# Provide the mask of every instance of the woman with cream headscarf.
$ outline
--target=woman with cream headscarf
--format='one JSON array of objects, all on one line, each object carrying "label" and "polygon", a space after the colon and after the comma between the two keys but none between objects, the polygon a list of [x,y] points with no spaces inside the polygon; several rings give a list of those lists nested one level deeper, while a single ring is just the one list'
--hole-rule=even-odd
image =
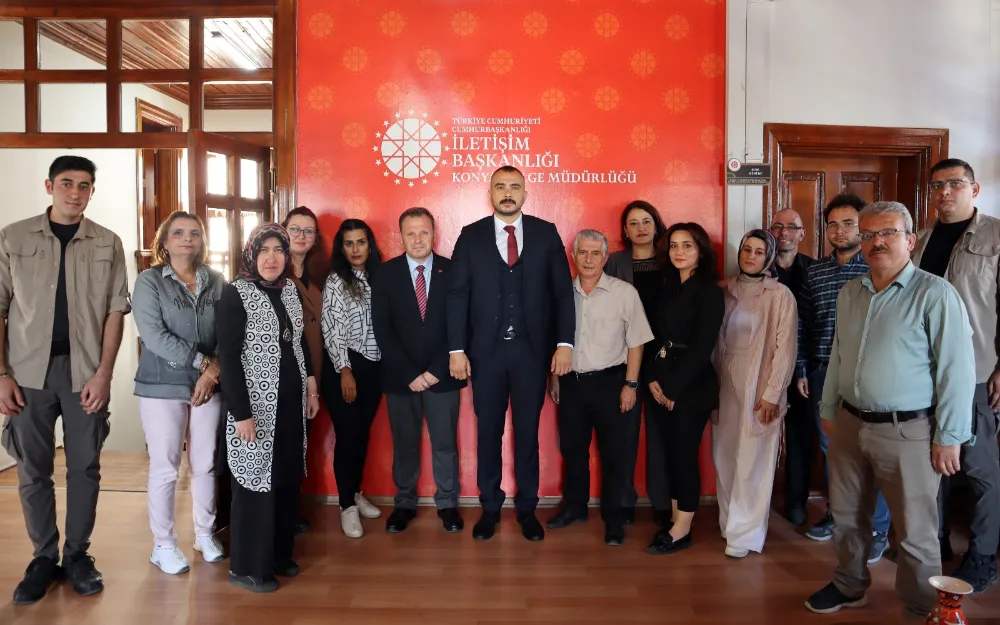
[{"label": "woman with cream headscarf", "polygon": [[230,529],[230,583],[254,592],[269,592],[279,589],[275,575],[289,577],[298,574],[300,568],[291,560],[300,481],[305,471],[306,423],[319,409],[318,393],[308,346],[304,336],[303,305],[297,288],[288,277],[291,270],[289,236],[284,228],[271,222],[257,226],[250,234],[244,250],[239,277],[224,289],[216,309],[218,352],[222,363],[221,386],[228,413],[226,417],[227,464],[232,475],[232,513]]},{"label": "woman with cream headscarf", "polygon": [[725,312],[715,355],[716,366],[720,376],[720,399],[717,417],[713,421],[713,453],[717,474],[717,489],[722,535],[727,540],[726,556],[744,558],[751,551],[762,552],[767,530],[768,514],[779,450],[781,423],[787,409],[786,391],[794,369],[797,345],[797,315],[795,298],[788,289],[768,275],[777,255],[777,241],[768,231],[757,229],[749,231],[742,239],[739,250],[739,275],[724,284]]}]

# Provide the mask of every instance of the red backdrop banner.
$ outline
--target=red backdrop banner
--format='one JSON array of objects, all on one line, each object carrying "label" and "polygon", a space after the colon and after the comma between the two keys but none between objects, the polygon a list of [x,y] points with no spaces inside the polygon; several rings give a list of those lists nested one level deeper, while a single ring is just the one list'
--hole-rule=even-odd
[{"label": "red backdrop banner", "polygon": [[[619,212],[632,199],[646,199],[658,207],[666,223],[697,220],[720,246],[723,236],[723,193],[725,86],[725,3],[721,0],[409,0],[300,0],[298,36],[298,202],[318,212],[328,242],[343,218],[365,218],[386,258],[403,253],[396,221],[405,208],[424,205],[434,213],[437,224],[436,252],[449,255],[462,226],[489,214],[488,179],[496,168],[510,163],[525,172],[528,195],[525,212],[554,222],[568,245],[579,228],[599,228],[620,248]],[[365,492],[373,496],[392,496],[392,441],[383,405],[373,427],[364,481]],[[332,468],[333,433],[328,417],[320,414],[311,435],[309,491],[320,494],[337,493]],[[547,400],[540,423],[540,497],[560,494],[561,468],[553,405]],[[459,436],[463,496],[476,496],[476,423],[469,389],[463,391]],[[702,492],[715,493],[708,432],[702,442]],[[504,491],[514,493],[511,430],[504,437]],[[426,431],[419,494],[431,495],[434,490]],[[635,485],[645,493],[645,455],[641,447]],[[596,471],[592,471],[593,493],[598,495]]]}]

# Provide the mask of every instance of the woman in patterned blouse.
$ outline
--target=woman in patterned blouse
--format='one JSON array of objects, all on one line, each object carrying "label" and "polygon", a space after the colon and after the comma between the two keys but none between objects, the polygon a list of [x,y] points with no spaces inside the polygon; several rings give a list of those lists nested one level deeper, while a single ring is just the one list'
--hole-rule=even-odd
[{"label": "woman in patterned blouse", "polygon": [[323,396],[335,430],[334,471],[340,501],[342,530],[350,538],[360,538],[363,534],[360,516],[371,519],[378,518],[382,513],[361,494],[361,485],[367,452],[370,428],[382,397],[380,354],[372,326],[370,281],[372,273],[381,262],[381,255],[370,227],[363,220],[347,219],[341,224],[334,241],[331,262],[331,272],[324,289],[321,321],[325,353],[322,375]]}]

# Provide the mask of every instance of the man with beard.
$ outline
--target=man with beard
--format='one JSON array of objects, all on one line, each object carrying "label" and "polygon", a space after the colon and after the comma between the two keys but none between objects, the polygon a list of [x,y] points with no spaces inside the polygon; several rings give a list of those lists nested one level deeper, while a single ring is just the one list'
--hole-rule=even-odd
[{"label": "man with beard", "polygon": [[542,540],[545,533],[535,514],[538,498],[539,467],[538,426],[549,374],[566,375],[572,367],[575,326],[575,306],[572,282],[565,247],[554,224],[521,213],[527,196],[524,177],[515,167],[505,166],[492,173],[489,193],[494,214],[464,227],[455,245],[452,261],[452,280],[448,293],[447,330],[451,375],[458,380],[472,379],[473,403],[478,420],[478,483],[483,514],[472,530],[475,540],[492,539],[506,495],[501,489],[502,467],[502,442],[508,404],[512,408],[517,519],[527,540]]},{"label": "man with beard", "polygon": [[[868,273],[869,267],[862,253],[859,226],[859,213],[865,206],[864,200],[853,194],[841,194],[832,199],[823,212],[827,238],[834,251],[808,268],[799,297],[800,325],[796,380],[797,392],[810,403],[821,451],[826,456],[829,439],[820,426],[820,405],[834,336],[837,296],[847,282]],[[884,497],[879,491],[872,523],[874,532],[868,564],[877,563],[888,549],[888,531],[891,519]],[[824,518],[806,531],[806,537],[823,543],[834,537],[834,521],[828,504]],[[812,462],[805,465],[807,472]],[[807,473],[804,481],[809,482]]]},{"label": "man with beard", "polygon": [[[785,505],[786,517],[795,526],[804,525],[807,519],[805,508],[809,492],[809,479],[816,429],[815,420],[811,413],[808,398],[798,394],[794,378],[787,394],[789,408],[785,420],[786,455],[785,470]],[[778,242],[777,258],[773,268],[777,281],[787,287],[798,301],[807,268],[816,262],[813,258],[797,251],[806,233],[800,215],[793,209],[787,208],[775,214],[769,229]],[[803,314],[799,305],[799,317]]]},{"label": "man with beard", "polygon": [[[912,261],[924,270],[947,279],[955,287],[966,306],[973,329],[976,366],[976,385],[973,412],[973,442],[961,447],[961,468],[968,479],[973,501],[969,548],[954,576],[971,584],[976,592],[981,592],[997,581],[996,553],[1000,539],[1000,463],[998,459],[996,410],[1000,407],[1000,370],[996,340],[997,330],[998,260],[1000,256],[1000,221],[977,210],[974,203],[980,188],[970,164],[958,159],[948,159],[935,164],[931,171],[930,192],[938,217],[933,226],[919,233]],[[940,525],[939,537],[943,560],[950,559],[952,553],[947,525],[944,514],[950,478],[943,478],[939,497]]]}]

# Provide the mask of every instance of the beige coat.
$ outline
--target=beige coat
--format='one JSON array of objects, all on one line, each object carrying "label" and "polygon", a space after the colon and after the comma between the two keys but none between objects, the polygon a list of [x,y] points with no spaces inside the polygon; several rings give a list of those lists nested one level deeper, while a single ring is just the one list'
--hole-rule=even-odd
[{"label": "beige coat", "polygon": [[[726,328],[741,296],[751,300],[742,302],[744,306],[749,305],[753,321],[749,350],[746,361],[750,363],[750,379],[746,385],[747,395],[743,400],[745,431],[750,435],[761,436],[779,429],[788,407],[787,390],[793,374],[796,360],[798,323],[796,301],[790,290],[768,276],[763,282],[761,288],[752,293],[741,294],[736,277],[723,283],[725,302],[725,312],[715,352],[714,362],[721,379],[725,353]],[[778,406],[778,418],[769,424],[762,424],[755,415],[753,408],[760,399]],[[750,389],[756,390],[751,397]]]}]

